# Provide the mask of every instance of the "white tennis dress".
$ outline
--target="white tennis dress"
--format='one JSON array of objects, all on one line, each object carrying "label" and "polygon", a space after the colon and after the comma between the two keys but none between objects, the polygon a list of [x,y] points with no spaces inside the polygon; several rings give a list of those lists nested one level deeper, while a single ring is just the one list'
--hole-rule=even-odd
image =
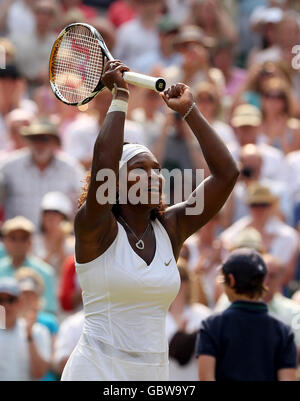
[{"label": "white tennis dress", "polygon": [[129,243],[126,232],[122,225],[118,223],[118,233],[113,243],[103,254],[91,262],[83,264],[76,263],[76,269],[83,294],[85,320],[82,335],[76,347],[68,360],[62,375],[64,381],[92,380],[105,381],[122,380],[135,381],[142,380],[149,381],[168,380],[168,343],[166,335],[166,314],[170,304],[176,296],[180,286],[180,279],[169,236],[157,218],[152,224],[156,240],[156,249],[154,258],[149,266],[141,257],[136,254]]}]

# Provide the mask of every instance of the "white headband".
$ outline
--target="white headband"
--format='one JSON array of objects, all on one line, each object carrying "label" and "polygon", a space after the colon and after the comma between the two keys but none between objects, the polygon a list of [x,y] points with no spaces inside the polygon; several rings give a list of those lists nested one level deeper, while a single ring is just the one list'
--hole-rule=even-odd
[{"label": "white headband", "polygon": [[123,146],[123,151],[119,166],[119,170],[131,159],[138,154],[146,152],[147,153],[152,155],[151,151],[146,147],[144,145],[138,144],[127,144]]}]

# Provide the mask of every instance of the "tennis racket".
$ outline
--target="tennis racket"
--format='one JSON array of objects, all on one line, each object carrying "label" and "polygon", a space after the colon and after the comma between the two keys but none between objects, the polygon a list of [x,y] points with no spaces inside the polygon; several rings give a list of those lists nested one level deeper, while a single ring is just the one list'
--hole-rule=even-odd
[{"label": "tennis racket", "polygon": [[[114,60],[105,43],[102,37],[96,29],[89,24],[79,23],[67,25],[58,36],[52,48],[49,65],[49,76],[51,88],[58,99],[67,104],[79,106],[87,103],[95,97],[105,86],[100,82],[104,69],[105,57],[109,60]],[[163,78],[156,78],[133,72],[124,72],[123,77],[126,82],[138,86],[151,89],[159,92],[164,91],[166,84]]]}]

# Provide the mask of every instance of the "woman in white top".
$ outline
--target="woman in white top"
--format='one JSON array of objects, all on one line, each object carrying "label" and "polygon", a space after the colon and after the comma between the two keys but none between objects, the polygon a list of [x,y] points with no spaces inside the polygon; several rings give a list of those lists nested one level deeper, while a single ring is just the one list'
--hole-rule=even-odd
[{"label": "woman in white top", "polygon": [[[212,174],[194,191],[189,200],[164,210],[162,206],[162,178],[156,158],[145,146],[131,144],[123,145],[123,135],[129,92],[121,72],[129,69],[118,61],[110,61],[105,64],[103,82],[115,95],[95,144],[92,167],[87,190],[81,198],[82,204],[75,219],[76,253],[76,269],[83,294],[85,320],[82,335],[63,372],[62,380],[168,380],[168,343],[165,330],[165,321],[168,308],[179,290],[180,280],[176,264],[180,249],[185,239],[206,223],[222,206],[230,194],[238,176],[236,165],[226,147],[202,116],[194,103],[190,88],[180,83],[164,92],[163,99],[170,108],[184,116],[199,142]],[[127,164],[125,179],[128,190],[121,192],[122,179],[116,186],[120,201],[110,200],[103,201],[103,187],[110,188],[106,179],[99,176],[104,170],[119,175],[119,160],[122,165]],[[205,193],[205,207],[201,215],[186,215],[186,207],[192,205],[203,189]],[[130,194],[136,184],[146,176],[147,182],[140,192],[147,195],[148,201],[132,204]],[[126,203],[120,200],[124,193],[129,197]],[[155,203],[151,199],[153,194],[159,195]],[[129,180],[127,174],[135,176],[135,181]]]},{"label": "woman in white top", "polygon": [[45,193],[41,203],[41,223],[40,232],[34,237],[33,248],[33,254],[51,265],[55,270],[58,277],[60,274],[63,263],[67,257],[74,254],[75,241],[72,232],[73,227],[70,221],[70,217],[73,211],[72,204],[69,198],[64,194],[57,191]]}]

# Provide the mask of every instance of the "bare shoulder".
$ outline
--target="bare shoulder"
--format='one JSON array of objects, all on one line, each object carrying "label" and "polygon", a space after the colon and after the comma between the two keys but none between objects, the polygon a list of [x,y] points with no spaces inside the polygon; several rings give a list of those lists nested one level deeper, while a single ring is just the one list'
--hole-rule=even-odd
[{"label": "bare shoulder", "polygon": [[102,220],[95,219],[95,224],[91,224],[85,220],[85,206],[83,205],[79,210],[75,218],[74,227],[76,241],[75,248],[76,260],[80,263],[87,263],[95,259],[105,252],[113,242],[117,235],[118,231],[117,221],[112,213],[106,214]]}]

